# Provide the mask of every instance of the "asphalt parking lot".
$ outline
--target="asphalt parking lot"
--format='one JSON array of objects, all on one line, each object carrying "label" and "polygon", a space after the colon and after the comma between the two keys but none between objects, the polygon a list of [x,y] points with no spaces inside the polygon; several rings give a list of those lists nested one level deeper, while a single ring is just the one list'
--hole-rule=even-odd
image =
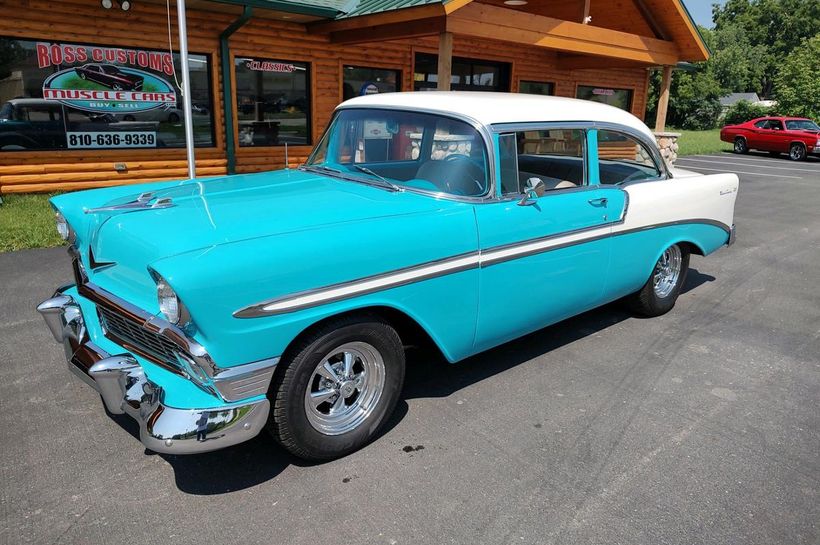
[{"label": "asphalt parking lot", "polygon": [[33,308],[58,285],[70,280],[69,262],[63,248],[0,254],[0,543],[99,544],[369,544],[426,543],[535,544],[817,544],[820,536],[820,161],[792,162],[763,155],[682,157],[677,166],[703,172],[736,171],[742,180],[737,205],[738,243],[707,258],[693,256],[686,289],[673,312],[656,319],[636,319],[613,305],[577,317],[453,366],[417,353],[411,357],[403,400],[384,435],[367,448],[336,462],[310,466],[289,457],[266,436],[224,451],[193,457],[156,456],[140,447],[130,418],[106,416],[97,395],[67,372],[62,354]]}]

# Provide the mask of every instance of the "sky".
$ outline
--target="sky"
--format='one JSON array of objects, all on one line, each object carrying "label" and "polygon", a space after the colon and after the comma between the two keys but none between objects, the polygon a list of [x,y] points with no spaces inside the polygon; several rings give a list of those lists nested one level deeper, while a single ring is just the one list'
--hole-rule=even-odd
[{"label": "sky", "polygon": [[713,28],[712,17],[712,4],[717,3],[721,5],[725,3],[725,0],[683,0],[686,6],[696,23],[702,26],[709,28]]}]

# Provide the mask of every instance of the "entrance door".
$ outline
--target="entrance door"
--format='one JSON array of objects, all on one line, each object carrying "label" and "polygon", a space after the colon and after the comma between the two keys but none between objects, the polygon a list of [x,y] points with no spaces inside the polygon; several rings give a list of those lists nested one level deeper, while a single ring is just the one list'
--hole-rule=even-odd
[{"label": "entrance door", "polygon": [[[585,134],[582,129],[522,131],[500,135],[498,143],[502,201],[475,205],[482,257],[476,349],[483,350],[596,306],[601,303],[609,257],[611,224],[620,220],[625,208],[625,194],[621,188],[590,185],[586,173]],[[530,187],[543,185],[543,194],[523,201],[520,193],[529,182]]]}]

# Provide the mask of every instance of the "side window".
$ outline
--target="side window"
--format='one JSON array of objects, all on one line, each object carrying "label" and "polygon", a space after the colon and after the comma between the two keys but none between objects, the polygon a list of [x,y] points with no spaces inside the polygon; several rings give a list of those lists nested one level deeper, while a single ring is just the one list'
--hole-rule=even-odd
[{"label": "side window", "polygon": [[754,125],[756,128],[763,129],[767,128],[768,124],[768,120],[764,119],[755,123]]},{"label": "side window", "polygon": [[600,183],[610,185],[643,180],[655,179],[661,177],[661,171],[646,147],[636,139],[626,134],[608,130],[598,130],[598,151]]},{"label": "side window", "polygon": [[42,122],[61,121],[62,117],[60,113],[59,106],[43,105],[31,105],[26,108],[27,120],[31,122]]},{"label": "side window", "polygon": [[781,121],[779,120],[770,120],[768,128],[774,130],[783,130],[783,126]]},{"label": "side window", "polygon": [[[584,167],[584,147],[585,137],[583,129],[550,129],[542,130],[522,131],[503,135],[499,140],[501,158],[502,192],[508,194],[521,193],[531,178],[543,181],[545,191],[575,188],[585,184]],[[514,148],[514,160],[512,156]]]}]

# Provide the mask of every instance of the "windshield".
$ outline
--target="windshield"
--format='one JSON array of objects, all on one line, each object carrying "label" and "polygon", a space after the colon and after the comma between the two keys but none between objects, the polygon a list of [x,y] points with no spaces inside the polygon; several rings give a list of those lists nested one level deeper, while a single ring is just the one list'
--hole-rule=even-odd
[{"label": "windshield", "polygon": [[465,122],[438,115],[379,109],[343,109],[338,113],[306,164],[305,168],[323,172],[328,175],[356,181],[364,181],[396,190],[416,190],[472,197],[485,195],[488,191],[488,157],[483,139],[477,130]]},{"label": "windshield", "polygon": [[820,131],[820,127],[812,121],[808,120],[786,120],[786,126],[788,130],[805,130]]}]

